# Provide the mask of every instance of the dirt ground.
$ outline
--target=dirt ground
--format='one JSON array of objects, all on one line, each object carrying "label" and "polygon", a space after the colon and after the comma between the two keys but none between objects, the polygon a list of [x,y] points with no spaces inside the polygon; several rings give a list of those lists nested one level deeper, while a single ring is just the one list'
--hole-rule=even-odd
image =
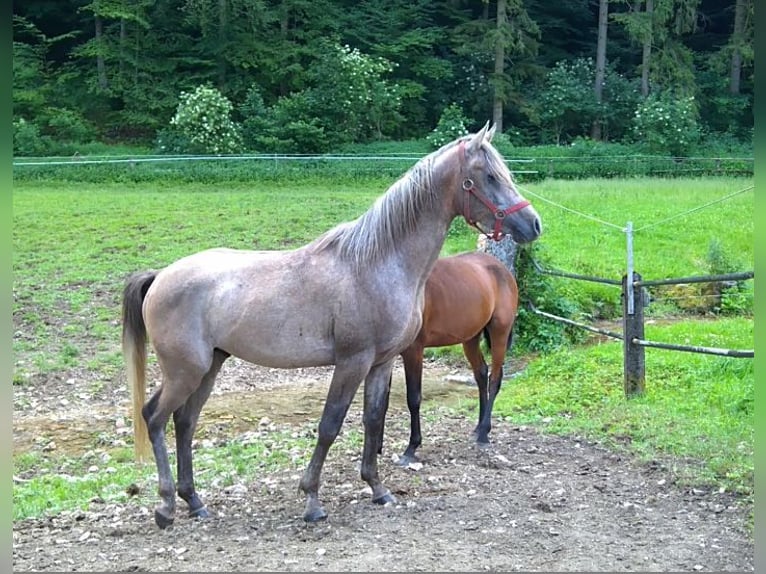
[{"label": "dirt ground", "polygon": [[[435,405],[424,419],[424,443],[419,452],[423,467],[402,468],[391,459],[406,446],[408,426],[401,370],[395,372],[393,397],[387,421],[385,447],[379,463],[381,477],[397,498],[396,504],[374,506],[357,470],[361,452],[332,448],[322,475],[320,494],[329,516],[326,521],[307,525],[302,518],[304,499],[297,489],[300,473],[293,470],[260,474],[256,480],[201,492],[213,517],[203,521],[187,518],[181,502],[174,526],[161,532],[151,516],[156,499],[145,495],[146,504],[93,502],[88,511],[66,512],[52,518],[17,521],[13,527],[13,571],[535,571],[754,571],[754,540],[747,525],[750,508],[728,492],[678,485],[671,470],[678,461],[643,462],[574,437],[563,438],[495,418],[489,447],[479,448],[470,437],[475,421],[441,405],[476,401],[476,388],[458,380],[468,374],[436,363],[427,366],[424,397]],[[95,432],[114,443],[126,435],[127,390],[107,383],[94,392],[94,382],[83,372],[61,380],[38,380],[14,390],[14,453],[39,448],[76,453],[89,449]],[[214,441],[223,436],[230,439],[272,421],[282,428],[315,426],[329,380],[329,370],[277,371],[228,362],[201,417],[200,435]],[[361,429],[361,405],[356,398],[343,427]],[[500,392],[513,392],[511,382]]]}]

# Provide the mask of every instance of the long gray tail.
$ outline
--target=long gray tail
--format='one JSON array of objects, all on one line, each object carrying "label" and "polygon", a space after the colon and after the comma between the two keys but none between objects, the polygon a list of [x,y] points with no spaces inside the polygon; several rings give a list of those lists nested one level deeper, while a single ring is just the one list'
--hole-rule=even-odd
[{"label": "long gray tail", "polygon": [[150,451],[150,445],[147,427],[141,412],[145,401],[146,385],[146,351],[147,333],[142,311],[143,302],[147,292],[157,275],[155,271],[146,271],[134,274],[128,278],[123,291],[122,316],[123,323],[122,340],[122,349],[126,367],[128,384],[132,395],[135,457],[139,461],[147,461]]}]

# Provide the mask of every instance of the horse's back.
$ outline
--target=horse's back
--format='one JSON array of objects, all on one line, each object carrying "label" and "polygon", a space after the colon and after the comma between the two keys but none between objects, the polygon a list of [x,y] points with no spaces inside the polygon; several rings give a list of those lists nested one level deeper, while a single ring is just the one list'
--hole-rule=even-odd
[{"label": "horse's back", "polygon": [[504,322],[512,322],[515,317],[517,304],[517,286],[512,273],[494,256],[481,252],[470,252],[438,259],[426,283],[423,325],[416,341],[424,347],[443,346],[461,343],[479,334],[486,325],[494,319]]}]

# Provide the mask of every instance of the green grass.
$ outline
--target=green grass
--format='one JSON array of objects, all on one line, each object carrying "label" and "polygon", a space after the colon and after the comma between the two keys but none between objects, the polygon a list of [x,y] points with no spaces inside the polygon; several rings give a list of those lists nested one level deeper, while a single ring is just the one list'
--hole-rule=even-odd
[{"label": "green grass", "polygon": [[[583,346],[544,355],[531,362],[525,371],[506,385],[496,400],[494,412],[497,417],[508,417],[516,423],[542,424],[548,432],[583,435],[618,448],[626,448],[644,458],[665,460],[677,472],[680,480],[695,483],[709,483],[752,496],[753,485],[754,411],[754,375],[753,360],[677,352],[651,348],[646,349],[646,384],[644,396],[626,400],[623,389],[622,342],[615,341]],[[716,320],[690,320],[673,324],[648,324],[645,331],[647,340],[717,347],[753,349],[753,318],[727,318]]]},{"label": "green grass", "polygon": [[[23,453],[14,457],[14,481],[13,490],[14,520],[47,515],[54,515],[67,510],[87,509],[94,503],[121,503],[152,507],[156,502],[157,471],[153,463],[139,464],[134,463],[132,448],[95,448],[80,457],[63,454],[50,454],[38,452]],[[263,430],[242,434],[215,446],[200,446],[194,450],[195,483],[199,491],[218,490],[236,483],[250,484],[264,474],[275,470],[302,472],[309,461],[316,439],[313,425],[307,424],[297,428]],[[361,451],[363,436],[356,428],[342,429],[333,449]],[[170,449],[170,465],[175,469],[175,453]],[[128,494],[130,486],[138,486],[138,494]]]},{"label": "green grass", "polygon": [[[529,197],[542,217],[544,232],[539,241],[548,266],[572,273],[619,280],[627,271],[627,235],[623,230],[630,221],[633,226],[633,267],[646,280],[703,275],[710,272],[708,252],[715,241],[736,271],[752,270],[754,263],[754,190],[750,189],[710,207],[676,218],[678,214],[686,213],[708,203],[754,186],[751,178],[666,179],[640,178],[633,180],[610,180],[548,181],[522,187],[531,191]],[[620,289],[607,285],[556,279],[558,286],[581,303],[586,310],[598,302],[609,301],[619,306]],[[565,211],[559,205],[578,212]],[[583,214],[600,220],[587,219]]]},{"label": "green grass", "polygon": [[[187,254],[214,246],[266,249],[292,248],[306,243],[333,225],[359,216],[394,180],[383,178],[353,184],[318,178],[287,185],[272,181],[197,183],[167,181],[104,183],[20,180],[14,183],[12,245],[13,255],[14,385],[40,384],[36,376],[64,377],[87,370],[95,393],[104,381],[121,377],[124,368],[120,351],[120,297],[124,278],[133,271],[163,266]],[[622,349],[618,342],[565,349],[532,359],[524,374],[506,383],[494,411],[519,423],[541,424],[551,432],[582,434],[639,454],[671,461],[683,480],[712,482],[746,494],[753,489],[753,361],[647,349],[647,394],[627,402],[622,394]],[[700,211],[641,231],[645,227],[752,185],[752,179],[641,179],[629,180],[544,181],[523,186],[542,217],[545,230],[539,244],[549,266],[570,272],[619,279],[625,270],[625,234],[620,230],[562,210],[545,199],[622,227],[629,219],[634,225],[635,268],[646,279],[706,274],[713,241],[735,269],[753,269],[753,190]],[[111,452],[113,473],[88,473],[90,462],[41,452],[15,457],[14,519],[86,506],[93,497],[125,501],[124,488],[134,482],[146,486],[148,505],[154,504],[155,469],[138,469],[129,462],[130,453]],[[313,438],[289,435],[276,441],[283,446],[265,453],[266,442],[200,450],[200,481],[221,480],[264,468],[302,468]],[[711,321],[689,319],[673,325],[647,324],[647,339],[719,347],[752,348],[753,319],[746,305],[741,316]],[[619,289],[561,279],[556,287],[588,308],[600,301],[619,301]],[[443,254],[475,249],[477,234],[458,218],[452,225]],[[666,308],[661,300],[653,302],[646,314],[660,319]],[[459,347],[433,351],[463,362]]]}]

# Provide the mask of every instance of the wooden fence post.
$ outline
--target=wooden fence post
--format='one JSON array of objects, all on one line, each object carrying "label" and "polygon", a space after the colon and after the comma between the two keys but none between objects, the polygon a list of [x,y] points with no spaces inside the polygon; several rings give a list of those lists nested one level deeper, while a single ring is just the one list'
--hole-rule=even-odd
[{"label": "wooden fence post", "polygon": [[[644,347],[633,343],[633,338],[644,339],[643,302],[643,289],[639,287],[628,290],[628,277],[626,273],[623,277],[622,285],[624,354],[624,390],[626,398],[643,395],[645,386],[645,352]],[[632,313],[629,314],[628,295],[632,291],[633,296]],[[642,280],[638,273],[633,272],[633,282]]]}]

